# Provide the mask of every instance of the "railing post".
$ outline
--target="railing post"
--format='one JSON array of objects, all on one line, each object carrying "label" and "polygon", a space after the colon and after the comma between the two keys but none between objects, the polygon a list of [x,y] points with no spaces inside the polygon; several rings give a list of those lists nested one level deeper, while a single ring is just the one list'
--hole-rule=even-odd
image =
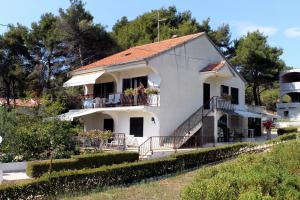
[{"label": "railing post", "polygon": [[150,150],[153,154],[153,148],[152,139],[152,135],[150,138]]}]

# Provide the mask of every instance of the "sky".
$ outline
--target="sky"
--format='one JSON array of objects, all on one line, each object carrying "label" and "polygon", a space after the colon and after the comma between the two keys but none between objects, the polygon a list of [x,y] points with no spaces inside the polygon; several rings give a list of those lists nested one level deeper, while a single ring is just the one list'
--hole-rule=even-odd
[{"label": "sky", "polygon": [[[115,22],[123,16],[127,16],[129,20],[133,19],[145,12],[163,7],[167,7],[175,5],[180,12],[188,10],[192,11],[192,16],[200,22],[209,17],[213,28],[215,28],[225,23],[230,25],[232,35],[232,39],[238,38],[251,31],[259,30],[268,36],[268,40],[271,45],[282,48],[285,51],[281,58],[290,66],[300,68],[300,63],[298,63],[300,43],[300,0],[204,0],[110,0],[84,0],[86,3],[86,9],[89,10],[94,17],[94,22],[103,24],[109,32]],[[46,12],[51,12],[58,15],[58,8],[66,9],[69,5],[69,0],[0,0],[0,24],[14,24],[19,23],[29,27],[32,22],[38,21],[41,15]],[[0,34],[4,33],[8,28],[0,25]]]}]

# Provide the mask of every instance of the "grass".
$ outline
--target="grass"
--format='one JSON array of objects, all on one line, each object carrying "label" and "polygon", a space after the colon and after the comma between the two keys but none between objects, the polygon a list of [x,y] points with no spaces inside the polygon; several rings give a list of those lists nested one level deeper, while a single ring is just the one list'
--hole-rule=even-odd
[{"label": "grass", "polygon": [[146,183],[141,183],[125,187],[112,188],[102,191],[80,196],[74,197],[71,196],[62,198],[61,200],[117,200],[119,199],[126,200],[175,200],[180,199],[180,193],[182,189],[186,186],[191,183],[197,173],[197,169],[169,177],[166,177],[162,179],[148,182]]}]

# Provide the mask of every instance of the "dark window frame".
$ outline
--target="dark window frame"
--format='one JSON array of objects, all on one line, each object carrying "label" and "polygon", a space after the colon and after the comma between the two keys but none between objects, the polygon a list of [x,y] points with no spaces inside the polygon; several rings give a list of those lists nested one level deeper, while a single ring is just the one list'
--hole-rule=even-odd
[{"label": "dark window frame", "polygon": [[[144,117],[130,117],[129,124],[129,129],[130,135],[133,135],[135,137],[143,137],[144,133]],[[139,126],[141,127],[132,127],[135,125]]]},{"label": "dark window frame", "polygon": [[231,103],[237,105],[239,104],[239,88],[231,87]]},{"label": "dark window frame", "polygon": [[[129,78],[124,78],[122,82],[123,84],[122,89],[123,93],[126,89],[138,87],[140,84],[141,83],[143,84],[144,88],[147,88],[148,86],[148,76],[141,76],[137,77]],[[135,82],[136,80],[136,84],[135,86]]]}]

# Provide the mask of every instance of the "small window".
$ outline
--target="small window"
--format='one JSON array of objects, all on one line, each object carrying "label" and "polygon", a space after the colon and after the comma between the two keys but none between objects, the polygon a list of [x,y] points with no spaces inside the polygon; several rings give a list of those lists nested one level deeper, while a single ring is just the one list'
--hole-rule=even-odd
[{"label": "small window", "polygon": [[284,117],[289,117],[289,111],[284,111]]},{"label": "small window", "polygon": [[234,104],[239,104],[239,92],[238,88],[236,88],[232,87],[231,90],[231,103]]},{"label": "small window", "polygon": [[143,121],[144,121],[143,117],[133,117],[135,118],[130,118],[130,135],[133,135],[135,137],[143,137]]},{"label": "small window", "polygon": [[229,87],[224,85],[221,85],[221,96],[228,95],[229,93]]}]

